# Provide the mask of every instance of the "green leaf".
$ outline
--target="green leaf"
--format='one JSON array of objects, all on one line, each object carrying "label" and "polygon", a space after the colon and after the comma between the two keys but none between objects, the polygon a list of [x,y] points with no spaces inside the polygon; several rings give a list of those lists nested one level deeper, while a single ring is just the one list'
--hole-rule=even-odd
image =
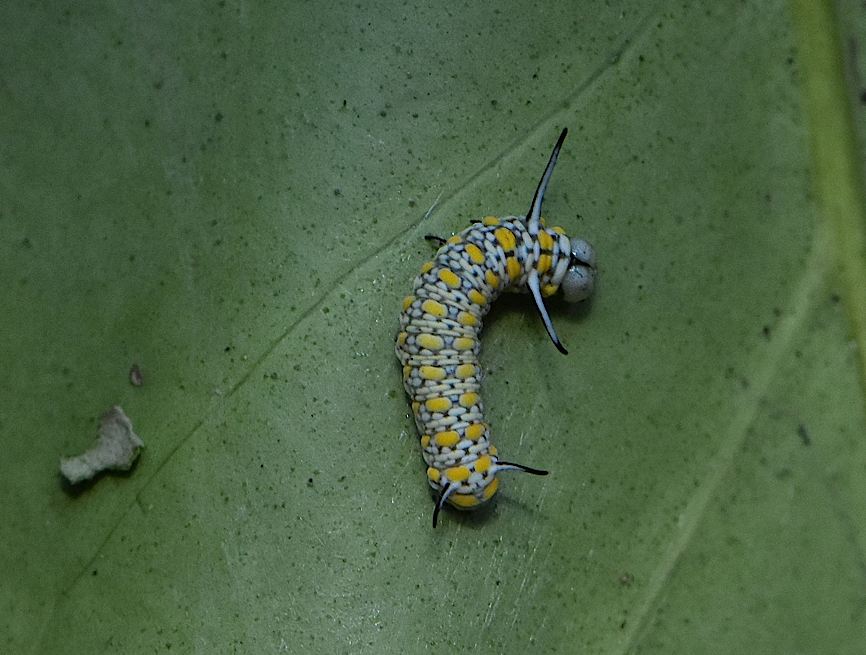
[{"label": "green leaf", "polygon": [[[0,499],[0,648],[5,652],[174,652],[413,653],[434,650],[487,653],[860,652],[866,633],[866,421],[861,373],[864,349],[863,244],[863,114],[856,74],[845,77],[826,5],[796,1],[737,3],[520,3],[348,3],[333,9],[307,3],[176,5],[5,3],[0,10],[0,246]],[[432,503],[393,348],[401,299],[431,249],[422,236],[455,232],[482,215],[524,213],[553,142],[562,126],[571,128],[544,206],[548,220],[595,243],[601,282],[594,302],[576,311],[552,302],[552,317],[570,356],[557,354],[525,296],[500,300],[484,332],[485,401],[496,444],[505,458],[552,470],[548,477],[508,476],[493,506],[467,515],[448,510],[431,530]],[[62,486],[57,464],[93,443],[102,411],[120,404],[146,445],[134,470],[73,490]],[[863,24],[862,7],[842,2],[839,25]],[[141,387],[129,383],[133,364],[141,368]],[[864,71],[861,48],[849,69]]]}]

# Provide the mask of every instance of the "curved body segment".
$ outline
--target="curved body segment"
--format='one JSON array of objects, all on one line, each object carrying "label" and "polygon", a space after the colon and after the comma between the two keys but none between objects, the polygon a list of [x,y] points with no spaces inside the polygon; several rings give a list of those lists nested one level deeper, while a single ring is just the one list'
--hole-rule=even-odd
[{"label": "curved body segment", "polygon": [[416,277],[411,294],[404,299],[395,351],[403,367],[403,383],[410,400],[422,447],[429,484],[437,493],[433,525],[445,501],[460,509],[472,509],[493,498],[499,487],[498,473],[511,469],[542,475],[547,472],[500,460],[496,448],[492,445],[481,396],[482,371],[478,361],[482,323],[493,301],[505,290],[531,292],[553,343],[564,353],[542,302],[562,287],[566,294],[581,299],[591,292],[595,274],[595,262],[591,247],[582,240],[571,241],[561,228],[545,228],[540,218],[541,199],[566,131],[562,132],[526,218],[514,215],[504,218],[487,217],[447,240]]}]

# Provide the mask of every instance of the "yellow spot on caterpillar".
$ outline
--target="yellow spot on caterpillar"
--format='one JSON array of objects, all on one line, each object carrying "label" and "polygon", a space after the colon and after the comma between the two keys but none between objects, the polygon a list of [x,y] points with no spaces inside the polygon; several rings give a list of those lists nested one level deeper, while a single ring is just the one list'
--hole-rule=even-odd
[{"label": "yellow spot on caterpillar", "polygon": [[488,226],[492,226],[499,225],[500,221],[496,216],[489,215],[484,217],[483,217],[482,221],[483,225]]},{"label": "yellow spot on caterpillar", "polygon": [[471,261],[475,264],[480,264],[484,263],[485,259],[483,251],[479,247],[472,243],[468,243],[465,247],[465,250]]},{"label": "yellow spot on caterpillar", "polygon": [[536,265],[537,270],[541,275],[548,271],[551,267],[552,263],[552,259],[551,255],[547,254],[541,254]]},{"label": "yellow spot on caterpillar", "polygon": [[443,413],[448,411],[452,406],[452,402],[446,397],[440,397],[436,398],[432,398],[425,401],[425,406],[428,411]]},{"label": "yellow spot on caterpillar", "polygon": [[495,274],[492,270],[488,269],[485,272],[485,279],[488,285],[495,289],[499,287],[500,281],[499,276]]},{"label": "yellow spot on caterpillar", "polygon": [[474,468],[476,472],[484,473],[489,470],[492,463],[492,461],[489,455],[483,455],[476,460]]},{"label": "yellow spot on caterpillar", "polygon": [[462,237],[459,235],[453,235],[446,240],[446,243],[454,245],[458,244],[462,242]]},{"label": "yellow spot on caterpillar", "polygon": [[445,472],[448,479],[452,482],[462,482],[468,479],[471,473],[468,467],[464,466],[457,466],[455,467],[447,468]]},{"label": "yellow spot on caterpillar", "polygon": [[498,455],[498,449],[494,446],[491,445],[488,450],[489,454],[494,457]]},{"label": "yellow spot on caterpillar", "polygon": [[474,303],[480,305],[485,305],[488,300],[486,296],[482,293],[476,289],[471,289],[468,294],[468,298]]},{"label": "yellow spot on caterpillar", "polygon": [[397,341],[398,345],[404,345],[407,339],[408,335],[406,332],[400,332],[397,337]]},{"label": "yellow spot on caterpillar", "polygon": [[407,310],[414,302],[415,300],[415,296],[413,295],[409,295],[404,298],[402,303],[402,307],[403,311]]},{"label": "yellow spot on caterpillar", "polygon": [[497,492],[499,484],[499,478],[494,478],[484,489],[482,493],[484,500],[488,500]]},{"label": "yellow spot on caterpillar", "polygon": [[477,370],[475,365],[466,363],[458,366],[454,374],[459,378],[464,379],[475,376]]},{"label": "yellow spot on caterpillar", "polygon": [[507,251],[513,250],[516,246],[516,237],[510,230],[504,227],[499,227],[494,232],[494,236],[502,248]]},{"label": "yellow spot on caterpillar", "polygon": [[474,392],[467,392],[460,395],[459,400],[460,405],[466,408],[470,408],[477,404],[479,399],[479,395]]},{"label": "yellow spot on caterpillar", "polygon": [[538,232],[537,238],[542,249],[547,250],[553,250],[553,239],[547,231],[542,231]]},{"label": "yellow spot on caterpillar", "polygon": [[430,261],[423,263],[420,269],[421,274],[425,274],[429,272],[433,267],[434,266],[434,262]]},{"label": "yellow spot on caterpillar", "polygon": [[483,423],[475,423],[468,426],[465,431],[465,436],[469,439],[473,440],[477,440],[483,436],[486,430],[486,425]]},{"label": "yellow spot on caterpillar", "polygon": [[481,503],[474,495],[468,494],[452,494],[448,499],[450,503],[459,508],[469,509],[476,506]]},{"label": "yellow spot on caterpillar", "polygon": [[403,379],[404,381],[408,379],[411,375],[412,367],[409,365],[404,365],[403,368]]},{"label": "yellow spot on caterpillar", "polygon": [[426,449],[429,446],[431,439],[429,435],[423,435],[420,440],[420,442],[422,449]]},{"label": "yellow spot on caterpillar", "polygon": [[466,312],[460,312],[457,316],[458,322],[466,326],[476,326],[478,323],[476,316],[470,313]]},{"label": "yellow spot on caterpillar", "polygon": [[444,368],[427,365],[422,365],[419,369],[419,373],[422,378],[426,380],[442,380],[445,376],[445,372]]},{"label": "yellow spot on caterpillar", "polygon": [[554,295],[557,291],[559,287],[553,284],[549,284],[542,287],[541,292],[544,297],[548,297]]},{"label": "yellow spot on caterpillar", "polygon": [[438,482],[440,478],[440,471],[433,467],[428,467],[427,471],[427,475],[428,479],[434,482]]},{"label": "yellow spot on caterpillar", "polygon": [[475,343],[474,339],[469,337],[459,337],[454,339],[453,344],[454,349],[459,350],[468,350],[473,348]]},{"label": "yellow spot on caterpillar", "polygon": [[555,226],[551,228],[552,231],[559,235],[564,236],[566,233],[564,229],[559,226]]},{"label": "yellow spot on caterpillar", "polygon": [[443,447],[447,447],[451,448],[457,444],[460,440],[460,436],[457,432],[452,430],[453,431],[445,431],[437,433],[434,438],[436,445]]},{"label": "yellow spot on caterpillar", "polygon": [[422,302],[421,309],[425,312],[440,318],[447,316],[447,307],[443,304],[431,299],[427,299]]},{"label": "yellow spot on caterpillar", "polygon": [[446,284],[449,288],[456,288],[460,287],[461,283],[460,279],[454,272],[449,269],[444,268],[439,270],[438,275],[439,279]]},{"label": "yellow spot on caterpillar", "polygon": [[518,260],[514,257],[508,257],[506,261],[506,267],[509,278],[513,281],[519,278],[522,274],[522,268]]},{"label": "yellow spot on caterpillar", "polygon": [[546,224],[546,218],[543,216],[539,216],[539,222],[541,226],[545,226]]},{"label": "yellow spot on caterpillar", "polygon": [[434,351],[441,350],[444,345],[444,340],[439,336],[426,333],[421,333],[416,336],[416,343],[422,348]]}]

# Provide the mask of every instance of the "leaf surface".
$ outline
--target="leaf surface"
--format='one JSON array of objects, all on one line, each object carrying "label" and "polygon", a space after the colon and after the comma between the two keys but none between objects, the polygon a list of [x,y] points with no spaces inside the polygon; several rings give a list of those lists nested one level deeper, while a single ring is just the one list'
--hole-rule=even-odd
[{"label": "leaf surface", "polygon": [[[507,10],[468,3],[350,4],[327,9],[306,3],[146,6],[5,4],[1,10],[0,279],[1,438],[0,643],[8,652],[198,652],[411,653],[446,650],[481,653],[858,652],[866,635],[866,434],[858,348],[849,326],[851,303],[813,160],[814,120],[802,91],[804,70],[793,14],[784,2],[746,2],[733,7],[661,2],[508,4]],[[601,282],[592,304],[575,310],[552,302],[552,317],[570,355],[556,353],[525,296],[501,300],[484,330],[485,400],[495,442],[505,458],[552,470],[548,478],[508,477],[494,506],[468,515],[447,511],[431,531],[432,505],[393,347],[400,304],[420,264],[432,255],[424,234],[449,235],[482,215],[523,213],[560,128],[571,128],[544,206],[549,221],[595,243]],[[73,492],[59,484],[58,460],[91,444],[101,412],[121,404],[146,446],[136,469]],[[862,22],[862,7],[841,3],[840,12]],[[128,382],[133,364],[141,370],[142,386]]]}]

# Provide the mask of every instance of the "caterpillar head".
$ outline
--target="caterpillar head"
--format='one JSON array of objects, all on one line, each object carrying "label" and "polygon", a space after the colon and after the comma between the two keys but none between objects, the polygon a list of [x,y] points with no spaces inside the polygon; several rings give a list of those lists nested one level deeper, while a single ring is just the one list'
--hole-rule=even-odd
[{"label": "caterpillar head", "polygon": [[593,293],[596,274],[596,256],[593,247],[583,239],[573,239],[571,243],[571,254],[569,266],[561,283],[561,287],[565,300],[570,303],[575,303],[586,299]]}]

